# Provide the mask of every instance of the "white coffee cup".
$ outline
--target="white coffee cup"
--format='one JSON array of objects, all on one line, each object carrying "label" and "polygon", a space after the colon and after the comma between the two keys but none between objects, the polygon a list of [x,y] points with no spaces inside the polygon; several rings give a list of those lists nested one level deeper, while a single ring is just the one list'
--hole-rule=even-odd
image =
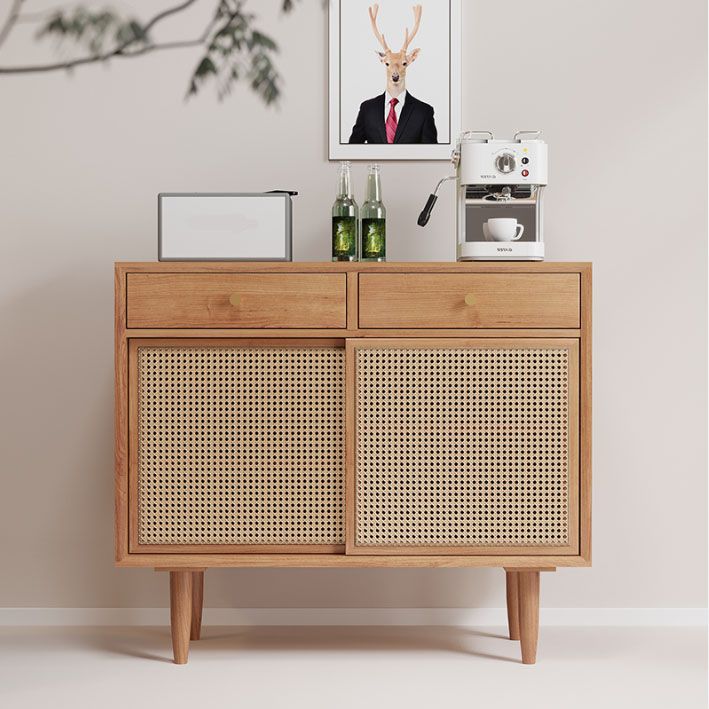
[{"label": "white coffee cup", "polygon": [[514,241],[520,239],[524,232],[524,225],[520,223],[514,218],[492,218],[483,223],[482,229],[485,239],[489,241],[505,242]]}]

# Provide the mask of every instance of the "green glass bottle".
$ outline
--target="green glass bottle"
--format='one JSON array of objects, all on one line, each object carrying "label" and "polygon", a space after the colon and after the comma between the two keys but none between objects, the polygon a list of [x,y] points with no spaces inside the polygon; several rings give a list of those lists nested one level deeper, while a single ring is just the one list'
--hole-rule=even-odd
[{"label": "green glass bottle", "polygon": [[332,208],[332,261],[357,261],[358,227],[359,216],[358,208],[352,194],[350,168],[350,162],[344,161],[340,163],[337,197]]},{"label": "green glass bottle", "polygon": [[361,261],[386,261],[386,210],[381,198],[380,165],[372,164],[368,169],[366,200],[362,206],[361,245]]}]

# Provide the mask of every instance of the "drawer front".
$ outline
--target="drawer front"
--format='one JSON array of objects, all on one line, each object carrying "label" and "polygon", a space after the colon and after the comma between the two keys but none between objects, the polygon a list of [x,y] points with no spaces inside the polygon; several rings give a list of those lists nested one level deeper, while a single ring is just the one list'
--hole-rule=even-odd
[{"label": "drawer front", "polygon": [[127,274],[127,328],[344,328],[346,324],[346,274]]},{"label": "drawer front", "polygon": [[367,328],[580,328],[580,279],[579,274],[359,274],[360,309],[359,314],[359,327]]}]

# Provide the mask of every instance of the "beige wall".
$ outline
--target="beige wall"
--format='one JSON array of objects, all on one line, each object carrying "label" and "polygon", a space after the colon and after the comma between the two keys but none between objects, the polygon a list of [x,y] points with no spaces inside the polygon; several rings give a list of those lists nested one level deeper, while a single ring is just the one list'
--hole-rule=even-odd
[{"label": "beige wall", "polygon": [[[166,602],[166,578],[148,571],[112,568],[112,262],[119,259],[152,260],[156,253],[156,192],[168,190],[257,190],[278,187],[300,190],[295,202],[295,259],[328,259],[329,210],[335,182],[335,166],[326,161],[326,17],[319,0],[302,0],[291,17],[277,18],[276,2],[251,2],[281,42],[285,97],[279,110],[267,110],[243,87],[220,105],[210,91],[187,103],[181,101],[195,55],[175,52],[62,74],[0,79],[0,229],[2,253],[0,287],[0,475],[0,606],[161,606]],[[548,257],[557,260],[591,260],[595,266],[594,568],[565,571],[544,578],[543,603],[549,606],[704,606],[706,598],[706,102],[706,9],[703,0],[676,3],[642,0],[579,2],[560,0],[489,2],[463,0],[463,126],[509,133],[518,128],[543,128],[552,153],[546,222]],[[239,570],[212,573],[206,604],[218,606],[500,606],[503,574],[484,570]],[[427,231],[414,225],[417,213],[446,164],[385,164],[383,182],[390,221],[390,260],[450,259],[453,245],[452,190],[447,185]],[[37,47],[20,35],[0,51],[0,65],[36,57]],[[193,35],[192,17],[176,21],[176,34]],[[360,196],[365,166],[353,168]],[[134,6],[162,7],[165,3],[152,0]]]}]

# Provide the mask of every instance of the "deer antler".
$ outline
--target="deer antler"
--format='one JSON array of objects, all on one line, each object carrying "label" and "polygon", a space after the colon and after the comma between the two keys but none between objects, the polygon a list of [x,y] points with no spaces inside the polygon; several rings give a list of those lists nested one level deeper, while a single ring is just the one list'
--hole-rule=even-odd
[{"label": "deer antler", "polygon": [[413,6],[414,19],[415,21],[413,31],[410,35],[407,27],[406,32],[404,43],[400,51],[405,52],[412,41],[418,32],[421,18],[422,10],[421,4]]},{"label": "deer antler", "polygon": [[374,34],[378,40],[386,53],[391,51],[386,42],[383,34],[380,33],[377,27],[376,19],[378,14],[379,6],[378,4],[374,4],[374,5],[368,8],[369,15],[372,27]]}]

